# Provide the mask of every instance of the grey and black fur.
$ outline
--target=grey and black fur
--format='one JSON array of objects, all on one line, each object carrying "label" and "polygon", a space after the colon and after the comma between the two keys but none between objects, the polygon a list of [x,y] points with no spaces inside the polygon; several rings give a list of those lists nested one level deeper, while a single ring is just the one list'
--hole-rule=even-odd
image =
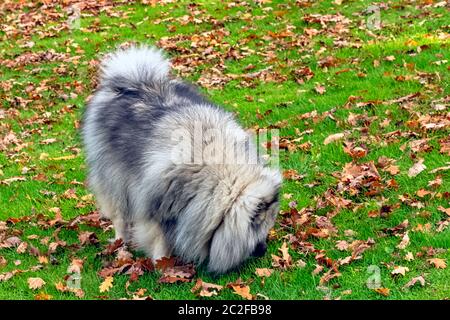
[{"label": "grey and black fur", "polygon": [[249,135],[237,123],[231,114],[216,106],[205,98],[191,85],[169,77],[169,62],[158,49],[146,47],[133,47],[113,53],[102,62],[100,85],[87,106],[83,126],[83,133],[89,171],[89,185],[94,193],[102,214],[113,221],[117,237],[133,243],[155,260],[163,256],[176,255],[186,262],[207,263],[209,272],[222,273],[238,266],[251,255],[262,255],[265,251],[267,234],[274,223],[278,208],[278,197],[281,180],[279,171],[269,168],[257,157],[248,156],[256,153],[256,147]]}]

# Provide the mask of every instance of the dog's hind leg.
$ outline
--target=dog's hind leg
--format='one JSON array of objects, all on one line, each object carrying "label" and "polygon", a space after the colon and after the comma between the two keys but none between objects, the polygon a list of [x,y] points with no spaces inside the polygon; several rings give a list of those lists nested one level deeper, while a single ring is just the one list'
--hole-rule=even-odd
[{"label": "dog's hind leg", "polygon": [[97,195],[97,202],[100,208],[100,212],[102,217],[109,219],[112,221],[115,231],[115,240],[121,239],[125,242],[129,241],[128,236],[128,224],[124,220],[124,213],[120,206],[116,203],[110,199],[110,197],[103,195]]},{"label": "dog's hind leg", "polygon": [[171,255],[171,251],[169,247],[163,232],[159,223],[155,221],[146,219],[140,219],[134,223],[132,230],[132,241],[137,247],[139,249],[145,252],[147,256],[151,258],[155,261],[163,257],[168,257]]}]

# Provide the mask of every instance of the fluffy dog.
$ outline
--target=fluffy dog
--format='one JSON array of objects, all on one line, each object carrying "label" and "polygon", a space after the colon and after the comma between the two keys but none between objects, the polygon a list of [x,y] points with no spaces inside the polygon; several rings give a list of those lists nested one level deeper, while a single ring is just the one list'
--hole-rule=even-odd
[{"label": "fluffy dog", "polygon": [[169,76],[170,66],[169,62],[158,49],[143,46],[117,50],[101,63],[100,84],[86,108],[83,123],[83,135],[89,171],[88,182],[102,214],[113,221],[117,237],[131,242],[153,259],[174,254],[186,262],[205,263],[211,273],[223,273],[238,266],[250,256],[262,256],[266,250],[266,239],[270,229],[274,224],[279,205],[278,200],[281,178],[280,171],[268,167],[257,153],[257,147],[250,135],[240,127],[231,114],[218,107],[201,95],[193,86]]}]

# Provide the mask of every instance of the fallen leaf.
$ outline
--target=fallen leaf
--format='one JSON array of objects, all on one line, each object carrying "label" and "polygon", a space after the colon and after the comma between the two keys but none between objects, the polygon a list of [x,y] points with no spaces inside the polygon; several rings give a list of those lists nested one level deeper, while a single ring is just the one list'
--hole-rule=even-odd
[{"label": "fallen leaf", "polygon": [[444,213],[448,215],[449,217],[450,215],[450,206],[449,208],[445,208],[442,206],[438,206],[438,208],[437,208],[439,211]]},{"label": "fallen leaf", "polygon": [[37,300],[52,300],[53,298],[53,296],[45,293],[43,292],[41,292],[36,295],[35,295],[34,299]]},{"label": "fallen leaf", "polygon": [[27,279],[28,287],[33,290],[39,289],[43,287],[46,284],[44,280],[38,277],[34,278],[32,277]]},{"label": "fallen leaf", "polygon": [[389,296],[390,292],[390,289],[388,288],[378,288],[374,289],[374,291],[386,297]]},{"label": "fallen leaf", "polygon": [[209,297],[217,295],[223,288],[223,286],[218,285],[210,283],[204,282],[199,278],[198,278],[195,285],[191,290],[191,292],[199,296],[204,297]]},{"label": "fallen leaf", "polygon": [[344,251],[348,249],[349,245],[347,241],[343,240],[338,240],[336,244],[336,248],[341,251]]},{"label": "fallen leaf", "polygon": [[233,292],[238,295],[247,300],[254,300],[254,296],[250,293],[250,287],[244,283],[243,283],[241,279],[239,278],[236,282],[227,284],[227,287],[231,288],[235,291]]},{"label": "fallen leaf", "polygon": [[324,144],[327,145],[333,142],[343,139],[346,135],[346,133],[337,133],[329,136],[324,140]]},{"label": "fallen leaf", "polygon": [[413,256],[412,252],[408,252],[405,256],[404,260],[405,259],[407,261],[413,261],[414,259],[414,254]]},{"label": "fallen leaf", "polygon": [[282,247],[278,249],[281,253],[282,255],[281,257],[272,254],[272,266],[276,268],[285,269],[292,267],[292,258],[289,253],[288,250],[287,243],[283,241]]},{"label": "fallen leaf", "polygon": [[410,271],[409,270],[409,268],[407,267],[400,266],[396,266],[391,273],[393,275],[400,275],[405,276],[406,272]]},{"label": "fallen leaf", "polygon": [[424,170],[426,169],[426,166],[423,164],[424,160],[425,159],[421,158],[408,170],[408,176],[411,177],[415,177]]},{"label": "fallen leaf", "polygon": [[406,232],[403,237],[401,241],[396,247],[401,250],[403,250],[408,246],[410,242],[410,238],[409,237],[408,232]]},{"label": "fallen leaf", "polygon": [[413,278],[406,284],[405,284],[404,288],[409,288],[413,286],[417,283],[419,283],[422,287],[425,286],[425,280],[422,275],[417,277]]},{"label": "fallen leaf", "polygon": [[427,259],[428,262],[436,268],[439,269],[445,269],[447,267],[445,259],[437,258],[430,258],[432,259]]},{"label": "fallen leaf", "polygon": [[257,276],[262,277],[268,277],[272,274],[274,270],[273,269],[263,268],[256,268],[255,273]]},{"label": "fallen leaf", "polygon": [[105,292],[109,292],[109,291],[113,286],[113,282],[114,278],[111,276],[109,276],[100,284],[99,289],[101,293]]},{"label": "fallen leaf", "polygon": [[326,91],[326,90],[325,86],[318,84],[316,84],[315,88],[314,88],[317,93],[321,95],[323,95]]},{"label": "fallen leaf", "polygon": [[84,261],[85,260],[76,258],[72,260],[70,265],[69,266],[67,270],[67,273],[81,273],[81,269],[83,268]]}]

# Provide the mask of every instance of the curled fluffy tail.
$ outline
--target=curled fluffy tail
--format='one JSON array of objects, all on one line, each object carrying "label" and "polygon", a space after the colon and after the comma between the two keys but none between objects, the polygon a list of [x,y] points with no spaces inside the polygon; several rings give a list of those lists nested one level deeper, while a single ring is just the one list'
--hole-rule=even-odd
[{"label": "curled fluffy tail", "polygon": [[113,53],[102,61],[101,66],[101,80],[104,85],[115,87],[140,86],[143,84],[149,84],[162,81],[168,77],[170,66],[169,60],[163,56],[162,51],[154,47],[142,46],[134,46],[126,49],[120,49]]}]

